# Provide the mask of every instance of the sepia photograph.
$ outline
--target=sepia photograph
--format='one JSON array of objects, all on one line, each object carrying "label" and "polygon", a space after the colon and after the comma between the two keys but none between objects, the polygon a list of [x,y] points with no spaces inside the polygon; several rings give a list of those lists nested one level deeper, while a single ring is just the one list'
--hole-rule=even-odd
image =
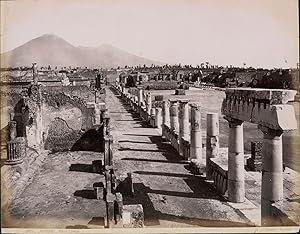
[{"label": "sepia photograph", "polygon": [[300,137],[299,34],[299,1],[293,0],[0,0],[1,8],[1,66],[0,70],[1,124],[1,233],[258,233],[296,233],[300,231]]}]

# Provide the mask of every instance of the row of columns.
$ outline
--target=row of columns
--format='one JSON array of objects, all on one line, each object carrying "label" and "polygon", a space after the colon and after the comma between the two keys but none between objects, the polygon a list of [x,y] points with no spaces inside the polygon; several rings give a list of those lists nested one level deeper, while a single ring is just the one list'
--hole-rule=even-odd
[{"label": "row of columns", "polygon": [[[171,99],[163,102],[162,119],[162,124],[170,127],[170,130],[179,134],[179,153],[182,154],[182,145],[183,139],[190,141],[190,159],[195,159],[199,162],[202,162],[202,141],[201,118],[201,109],[200,105],[195,103],[189,104],[189,100],[175,100]],[[218,154],[219,142],[218,138],[219,132],[219,122],[217,113],[209,113],[207,116],[207,125],[209,129],[207,132],[207,145],[208,149],[206,153],[208,159],[209,158],[216,157]],[[189,106],[191,109],[191,122],[189,122]]]},{"label": "row of columns", "polygon": [[[146,108],[148,113],[156,118],[155,126],[160,128],[161,124],[167,126],[175,133],[179,135],[179,153],[182,153],[182,138],[190,141],[190,159],[194,159],[203,164],[202,155],[202,142],[201,119],[201,109],[199,105],[194,103],[190,105],[188,100],[178,100],[172,99],[163,102],[163,108],[152,108],[151,97],[151,92],[146,93]],[[261,198],[261,207],[262,225],[269,225],[272,221],[272,204],[283,199],[282,147],[282,137],[283,131],[279,130],[275,130],[259,125],[259,129],[263,132],[263,160]],[[225,116],[224,118],[228,121],[229,125],[228,152],[228,200],[231,202],[240,203],[245,201],[245,181],[244,158],[243,121]],[[210,158],[214,158],[218,156],[219,152],[219,117],[217,113],[207,113],[206,158],[206,162],[209,162]],[[206,166],[206,175],[207,179],[212,179],[212,173],[209,166]],[[191,109],[191,121],[189,126],[189,105]],[[139,103],[143,104],[142,96],[139,92]]]},{"label": "row of columns", "polygon": [[[182,139],[190,140],[190,159],[194,159],[203,164],[202,153],[201,107],[197,104],[189,104],[189,100],[178,100],[172,99],[163,102],[163,108],[152,108],[151,97],[151,93],[147,92],[145,97],[146,101],[146,110],[153,118],[155,115],[155,126],[160,128],[161,124],[169,127],[171,131],[175,132],[179,137],[179,153],[182,153]],[[272,221],[272,204],[283,199],[283,179],[282,166],[283,162],[282,155],[282,137],[283,131],[279,130],[275,130],[259,125],[259,129],[263,132],[263,158],[261,198],[261,207],[262,225],[269,225]],[[245,181],[244,156],[243,121],[226,116],[224,117],[228,122],[229,126],[228,149],[228,200],[231,202],[240,203],[245,201]],[[219,151],[219,115],[216,113],[207,113],[206,155],[206,163],[212,158],[218,157]],[[207,179],[212,179],[212,172],[210,167],[206,165],[206,175]],[[143,103],[142,94],[140,89],[139,94],[139,103]],[[191,109],[191,121],[189,126],[189,106]]]}]

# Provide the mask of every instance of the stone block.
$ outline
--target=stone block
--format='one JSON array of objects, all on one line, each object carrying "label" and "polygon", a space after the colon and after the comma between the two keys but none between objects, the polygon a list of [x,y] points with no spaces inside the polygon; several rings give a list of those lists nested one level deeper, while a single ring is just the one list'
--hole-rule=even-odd
[{"label": "stone block", "polygon": [[144,226],[144,215],[143,206],[140,204],[137,204],[133,205],[124,205],[123,208],[123,227],[128,228],[143,228]]},{"label": "stone block", "polygon": [[93,185],[95,194],[95,197],[99,200],[103,200],[105,196],[105,189],[103,183],[99,182],[101,183],[96,183]]},{"label": "stone block", "polygon": [[175,95],[185,95],[185,90],[183,89],[176,89],[175,91]]},{"label": "stone block", "polygon": [[163,101],[163,95],[156,95],[155,97],[155,101]]},{"label": "stone block", "polygon": [[99,173],[103,172],[103,168],[104,169],[102,164],[102,160],[96,160],[92,161],[92,168],[94,173]]}]

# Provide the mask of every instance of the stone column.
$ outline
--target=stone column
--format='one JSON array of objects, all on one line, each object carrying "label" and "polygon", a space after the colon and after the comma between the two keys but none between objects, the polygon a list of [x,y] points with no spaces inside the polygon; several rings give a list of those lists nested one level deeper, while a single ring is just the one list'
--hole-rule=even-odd
[{"label": "stone column", "polygon": [[9,128],[9,137],[10,135],[9,139],[10,141],[15,139],[17,136],[17,131],[16,126],[17,128],[17,122],[12,120],[11,121],[10,120],[8,124]]},{"label": "stone column", "polygon": [[10,165],[14,165],[19,164],[23,162],[23,158],[26,157],[26,139],[23,137],[17,137],[7,143],[7,159],[5,163],[6,164]]},{"label": "stone column", "polygon": [[104,152],[104,166],[111,166],[113,163],[113,159],[112,148],[113,140],[112,136],[108,135],[109,136],[104,136],[104,145],[105,143]]},{"label": "stone column", "polygon": [[212,179],[212,172],[209,164],[210,158],[214,158],[218,156],[219,150],[219,118],[218,113],[208,113],[207,116],[207,127],[206,146],[206,179]]},{"label": "stone column", "polygon": [[165,100],[163,103],[163,111],[162,109],[163,121],[162,119],[164,125],[170,126],[170,110],[169,112],[170,105],[169,101]]},{"label": "stone column", "polygon": [[169,100],[170,104],[169,112],[170,114],[170,127],[171,131],[173,131],[178,132],[179,128],[178,113],[178,101],[176,100]]},{"label": "stone column", "polygon": [[183,153],[182,149],[183,147],[183,143],[182,138],[189,140],[190,129],[189,128],[189,111],[187,103],[188,105],[189,100],[180,100],[179,103],[179,153],[181,154]]},{"label": "stone column", "polygon": [[151,92],[149,92],[151,91],[147,92],[146,97],[146,109],[148,114],[150,115],[151,114],[152,102],[151,96]]},{"label": "stone column", "polygon": [[225,118],[229,123],[229,133],[228,156],[228,201],[238,203],[244,202],[245,198],[245,193],[244,170],[244,151],[243,128],[243,121],[226,117]]},{"label": "stone column", "polygon": [[267,226],[274,225],[272,215],[271,208],[272,210],[272,204],[283,199],[283,162],[282,137],[283,131],[279,130],[273,130],[265,127],[259,126],[262,131],[264,135],[263,140],[263,154],[262,171],[261,204],[261,210],[262,226]]},{"label": "stone column", "polygon": [[138,104],[139,106],[143,106],[143,101],[144,103],[143,98],[143,91],[144,90],[140,89],[138,91]]},{"label": "stone column", "polygon": [[190,148],[190,155],[191,159],[196,159],[199,163],[202,162],[202,141],[201,122],[201,112],[200,105],[196,104],[191,104],[191,129],[190,138],[191,136],[190,143],[191,141]]},{"label": "stone column", "polygon": [[32,63],[33,67],[32,65],[33,75],[33,83],[36,84],[38,83],[38,79],[37,68],[37,63]]},{"label": "stone column", "polygon": [[157,127],[161,132],[162,126],[162,109],[160,108],[156,108],[155,119],[155,127]]}]

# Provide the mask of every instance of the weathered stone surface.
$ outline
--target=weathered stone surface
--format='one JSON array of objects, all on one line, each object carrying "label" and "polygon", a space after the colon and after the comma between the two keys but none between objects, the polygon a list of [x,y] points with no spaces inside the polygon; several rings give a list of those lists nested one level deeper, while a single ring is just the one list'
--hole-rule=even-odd
[{"label": "weathered stone surface", "polygon": [[124,205],[123,208],[123,227],[130,228],[143,228],[144,226],[144,214],[143,207],[141,204],[138,204],[134,205]]},{"label": "weathered stone surface", "polygon": [[175,91],[175,95],[185,95],[185,89],[176,89]]},{"label": "weathered stone surface", "polygon": [[236,99],[241,98],[242,100],[253,99],[257,101],[258,102],[264,102],[268,101],[268,104],[285,104],[290,101],[293,101],[295,96],[297,92],[296,90],[276,89],[251,88],[229,88],[225,90],[226,94],[226,98],[232,98]]},{"label": "weathered stone surface", "polygon": [[261,125],[272,129],[279,130],[290,130],[297,129],[297,123],[293,106],[285,104],[289,101],[293,100],[293,95],[295,95],[295,92],[290,90],[279,90],[275,91],[271,90],[259,89],[226,89],[226,97],[223,101],[222,106],[222,114],[232,118]]}]

